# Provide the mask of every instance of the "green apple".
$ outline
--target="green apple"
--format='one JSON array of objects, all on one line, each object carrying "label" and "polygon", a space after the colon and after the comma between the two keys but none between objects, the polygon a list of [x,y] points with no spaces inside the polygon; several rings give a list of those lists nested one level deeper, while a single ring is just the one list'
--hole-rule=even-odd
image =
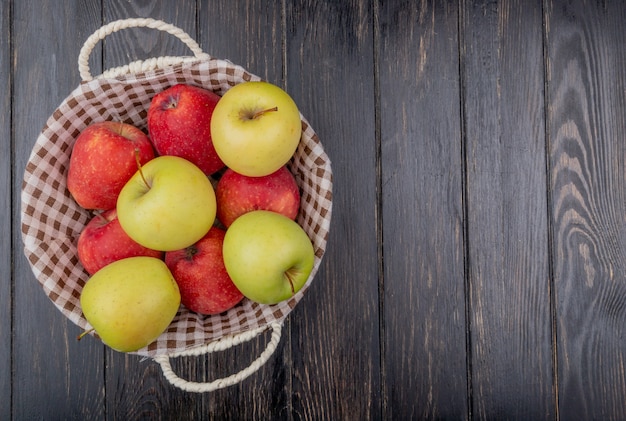
[{"label": "green apple", "polygon": [[223,249],[224,264],[232,281],[245,297],[262,304],[274,304],[290,298],[304,286],[312,270],[314,263],[314,250],[310,239],[298,223],[281,214],[264,210],[255,210],[247,213],[237,218],[228,229],[224,238]]},{"label": "green apple", "polygon": [[300,141],[302,127],[299,110],[291,97],[282,89],[268,82],[252,81],[236,85],[227,91],[218,102],[213,112],[211,123],[211,135],[216,152],[225,164],[234,171],[242,175],[254,177],[269,175],[287,163],[293,155]]},{"label": "green apple", "polygon": [[163,333],[173,320],[180,306],[181,298],[177,284],[168,268],[162,260],[154,257],[139,256],[122,259],[114,262],[97,271],[86,283],[81,293],[80,302],[84,316],[104,343],[116,350],[123,352],[132,352],[147,346]]},{"label": "green apple", "polygon": [[160,156],[148,162],[134,174],[120,192],[117,202],[118,219],[123,229],[134,241],[153,250],[168,251],[185,248],[195,243],[207,233],[214,223],[216,214],[216,199],[213,186],[208,177],[194,164],[182,158],[174,156]]}]

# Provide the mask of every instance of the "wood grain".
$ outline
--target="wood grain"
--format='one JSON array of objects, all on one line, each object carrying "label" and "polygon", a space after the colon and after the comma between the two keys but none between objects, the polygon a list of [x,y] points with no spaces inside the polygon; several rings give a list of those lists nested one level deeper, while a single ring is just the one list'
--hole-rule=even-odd
[{"label": "wood grain", "polygon": [[[185,393],[173,387],[161,376],[160,369],[153,363],[142,362],[138,358],[108,351],[107,385],[112,385],[107,394],[109,412],[114,418],[129,419],[141,419],[147,417],[174,417],[179,413],[203,414],[220,419],[239,419],[243,417],[249,419],[265,419],[269,411],[269,405],[280,405],[283,380],[281,358],[283,346],[276,351],[275,362],[267,363],[262,374],[257,375],[242,385],[205,395]],[[174,369],[181,377],[196,381],[208,381],[231,374],[245,367],[265,348],[268,338],[260,338],[237,349],[204,358],[183,358],[172,361]],[[135,49],[134,58],[146,58],[161,55],[187,55],[187,51],[175,47],[172,53],[169,43],[152,43],[148,37],[155,37],[144,30],[130,30],[130,34],[119,33],[111,42],[105,44],[105,67],[117,66],[131,60],[119,52],[125,48],[125,43],[135,43],[144,47],[139,51]],[[152,2],[152,9],[145,4],[141,9],[142,13],[180,26],[193,36],[198,30],[185,27],[196,20],[194,5],[178,3],[180,10],[161,7]],[[271,9],[250,3],[244,10],[246,14],[223,15],[218,25],[213,21],[211,28],[224,35],[229,29],[241,27],[243,21],[251,28],[250,17],[255,15],[255,9],[269,14],[276,22],[276,27],[280,28],[280,11],[276,14]],[[260,62],[274,62],[270,57],[258,56],[259,51],[266,53],[276,46],[276,57],[280,58],[280,43],[277,47],[274,42],[261,43],[261,39],[252,31],[249,35],[251,44],[255,44],[257,48],[252,49]],[[120,4],[105,5],[108,21],[129,15],[128,6]],[[253,406],[246,405],[252,398],[257,403]],[[219,45],[213,36],[211,46]],[[202,38],[197,37],[204,49],[205,43]],[[198,19],[204,29],[206,22],[202,19]],[[224,39],[222,35],[222,42],[230,42],[230,37]],[[276,384],[272,387],[262,387],[266,384]],[[283,69],[279,62],[278,70]],[[233,412],[233,407],[240,409]]]},{"label": "wood grain", "polygon": [[[217,58],[230,60],[251,72],[278,85],[283,85],[283,64],[282,47],[284,32],[282,28],[282,8],[280,2],[266,2],[259,0],[248,0],[233,7],[232,3],[226,0],[199,4],[198,13],[198,39],[204,51]],[[256,373],[239,384],[207,395],[205,399],[205,411],[211,418],[220,420],[290,418],[288,399],[290,395],[289,344],[289,328],[287,323],[283,328],[281,342],[269,361]],[[206,371],[205,377],[209,380],[231,374],[245,367],[264,350],[269,338],[267,333],[253,342],[205,357]]]},{"label": "wood grain", "polygon": [[247,0],[243,2],[239,2],[237,7],[233,7],[232,2],[222,0],[209,2],[199,2],[198,11],[198,19],[199,23],[198,36],[205,52],[217,58],[229,60],[244,67],[249,71],[279,86],[284,86],[284,61],[283,52],[285,32],[283,26],[284,12],[281,2],[268,2],[260,0]]},{"label": "wood grain", "polygon": [[[12,77],[10,64],[12,51],[10,47],[11,34],[10,15],[9,5],[4,2],[0,2],[0,83],[9,92],[0,98],[0,226],[7,227],[13,227],[11,220],[14,205],[12,200],[13,164],[14,160],[11,130],[11,97]],[[0,343],[0,373],[4,373],[0,378],[0,419],[10,419],[11,409],[11,388],[12,376],[11,372],[12,324],[12,299],[13,283],[12,272],[13,250],[21,249],[19,241],[13,249],[12,245],[18,234],[11,231],[10,235],[4,235],[0,237],[0,250],[4,251],[0,259],[0,338],[4,338]]]},{"label": "wood grain", "polygon": [[375,98],[373,71],[373,4],[369,1],[326,2],[301,1],[287,3],[286,20],[287,89],[318,135],[332,163],[333,175],[333,212],[327,252],[314,283],[304,299],[290,316],[293,366],[293,411],[295,419],[376,419],[381,416],[380,379],[378,276],[379,271],[377,239],[378,235],[377,195]]},{"label": "wood grain", "polygon": [[[45,295],[35,278],[21,250],[19,206],[13,206],[13,243],[15,247],[13,266],[14,287],[13,304],[13,362],[12,419],[70,419],[100,418],[104,417],[104,367],[102,363],[103,347],[92,341],[75,341],[80,330],[63,316]],[[42,3],[36,8],[25,2],[12,3],[12,41],[14,50],[13,65],[14,88],[12,97],[13,113],[14,164],[16,175],[13,181],[13,204],[19,203],[24,168],[33,145],[47,119],[63,100],[79,84],[79,79],[76,59],[83,40],[99,20],[100,8],[90,8],[77,1],[61,1],[53,3]]]},{"label": "wood grain", "polygon": [[626,58],[623,47],[626,41],[623,24],[626,20],[626,11],[622,5],[613,2],[591,4],[575,1],[565,5],[550,1],[547,5],[546,25],[549,93],[550,191],[554,245],[559,395],[559,412],[562,419],[622,419],[626,411],[625,380],[626,339],[624,335],[626,288],[626,230],[624,225],[626,212],[626,178],[624,133],[626,129]]},{"label": "wood grain", "polygon": [[[188,394],[171,386],[163,376],[159,366],[153,362],[134,355],[127,355],[106,348],[106,383],[107,387],[106,400],[107,414],[114,419],[134,420],[176,417],[179,413],[202,413],[204,407],[203,396],[199,394]],[[127,64],[133,61],[162,56],[182,56],[191,54],[187,47],[175,37],[161,31],[145,28],[129,28],[113,34],[105,39],[102,43],[103,68],[108,69]],[[175,25],[194,37],[197,30],[195,17],[196,7],[195,0],[177,2],[173,7],[154,1],[131,2],[113,1],[103,2],[103,14],[105,23],[129,17],[149,17],[162,20]],[[202,361],[195,359],[176,361],[173,365],[174,369],[184,377],[200,380],[205,369]]]},{"label": "wood grain", "polygon": [[461,144],[458,26],[458,7],[456,2],[407,2],[380,4],[378,56],[380,133],[382,177],[383,258],[384,266],[383,359],[385,404],[383,414],[384,419],[464,419],[468,417],[467,390],[465,294],[463,244],[463,169]]},{"label": "wood grain", "polygon": [[[626,259],[626,26],[626,8],[619,2],[571,0],[493,1],[265,1],[187,0],[178,2],[103,0],[42,0],[36,3],[12,0],[0,2],[0,78],[6,93],[0,100],[0,221],[12,227],[0,242],[0,321],[0,419],[151,419],[210,420],[267,419],[622,419],[626,413]],[[76,59],[84,40],[102,24],[120,18],[149,16],[176,24],[196,38],[207,53],[230,60],[287,89],[318,134],[333,164],[334,208],[327,253],[310,291],[289,316],[277,352],[262,369],[236,386],[208,394],[185,393],[168,384],[156,362],[112,351],[94,339],[74,340],[80,332],[46,298],[22,252],[19,203],[24,165],[45,121],[79,81]],[[175,38],[143,29],[123,31],[96,45],[90,61],[93,73],[156,55],[190,54]],[[269,338],[265,334],[250,343],[207,357],[174,359],[173,370],[189,380],[208,381],[242,369],[263,350]]]},{"label": "wood grain", "polygon": [[[103,58],[106,69],[125,65],[136,60],[142,60],[162,56],[189,56],[193,53],[177,38],[165,32],[147,28],[129,28],[112,34],[103,41]],[[159,19],[176,26],[184,31],[193,38],[197,38],[196,13],[197,4],[196,0],[187,0],[165,3],[155,0],[129,1],[113,0],[106,0],[102,2],[104,24],[120,19],[133,18],[148,18]]]},{"label": "wood grain", "polygon": [[469,2],[463,2],[463,72],[467,183],[467,239],[470,312],[472,403],[473,415],[480,419],[554,419],[556,410],[553,379],[550,302],[550,267],[547,230],[548,214],[546,199],[544,99],[544,76],[541,27],[542,17],[541,2]]}]

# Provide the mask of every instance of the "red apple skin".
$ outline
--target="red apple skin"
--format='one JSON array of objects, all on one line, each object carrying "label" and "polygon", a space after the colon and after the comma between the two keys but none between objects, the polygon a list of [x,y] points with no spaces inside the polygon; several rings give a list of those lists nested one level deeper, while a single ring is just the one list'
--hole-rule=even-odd
[{"label": "red apple skin", "polygon": [[222,249],[225,233],[223,229],[213,226],[203,238],[193,245],[183,249],[165,253],[165,262],[177,283],[181,294],[181,302],[190,310],[200,314],[211,315],[221,313],[233,307],[242,300],[243,296],[233,283],[226,270],[223,259]]},{"label": "red apple skin", "polygon": [[78,256],[79,260],[87,272],[92,275],[100,269],[110,263],[127,257],[144,256],[155,257],[160,259],[164,259],[164,252],[150,249],[140,245],[130,238],[123,230],[117,218],[117,214],[116,209],[110,209],[99,214],[92,218],[82,230],[78,240],[77,246]]},{"label": "red apple skin", "polygon": [[298,186],[294,177],[287,167],[282,167],[270,175],[259,177],[250,177],[242,175],[229,168],[224,173],[216,186],[217,218],[225,227],[229,227],[236,218],[248,212],[255,210],[268,210],[282,214],[293,220],[297,217],[300,205],[300,194]]},{"label": "red apple skin", "polygon": [[147,117],[149,134],[158,155],[172,155],[184,158],[198,166],[205,174],[211,175],[223,168],[224,164],[217,154],[213,145],[210,128],[211,119],[215,106],[221,97],[211,91],[195,86],[184,84],[178,84],[167,89],[154,96],[149,107]]},{"label": "red apple skin", "polygon": [[136,151],[138,149],[139,161],[142,165],[154,158],[155,154],[151,141],[145,133],[135,126],[121,122],[105,121],[91,124],[80,133],[76,140],[71,153],[67,178],[67,187],[72,196],[81,207],[88,209],[108,210],[115,207],[117,198],[123,186],[138,169]]}]

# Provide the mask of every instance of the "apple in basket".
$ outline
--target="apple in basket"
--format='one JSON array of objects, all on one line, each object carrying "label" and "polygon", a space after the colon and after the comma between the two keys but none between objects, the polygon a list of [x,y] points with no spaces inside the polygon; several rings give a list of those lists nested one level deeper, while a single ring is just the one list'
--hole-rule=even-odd
[{"label": "apple in basket", "polygon": [[311,241],[302,227],[288,217],[272,211],[258,210],[249,212],[237,218],[227,230],[224,240],[223,249],[224,263],[229,275],[236,286],[247,298],[262,304],[274,304],[290,298],[304,286],[314,266],[314,249]]},{"label": "apple in basket", "polygon": [[91,124],[81,132],[75,141],[70,158],[67,179],[67,187],[72,196],[80,206],[86,209],[93,209],[106,210],[114,208],[119,193],[127,181],[137,170],[137,158],[142,165],[155,157],[155,153],[148,136],[135,126],[121,122],[104,121]]},{"label": "apple in basket", "polygon": [[77,250],[79,260],[87,272],[92,275],[100,269],[108,264],[126,257],[141,256],[149,256],[157,258],[163,258],[164,254],[162,251],[153,250],[145,247],[139,244],[130,238],[122,228],[117,217],[117,213],[116,209],[111,209],[95,215],[82,230],[77,243]]},{"label": "apple in basket", "polygon": [[211,91],[195,86],[184,84],[177,84],[155,95],[150,104],[147,115],[148,132],[156,150],[159,155],[170,155],[182,157],[196,164],[206,175],[210,175],[223,168],[224,164],[215,151],[211,137],[210,124],[213,111],[220,98],[220,96]]},{"label": "apple in basket", "polygon": [[224,265],[222,248],[225,235],[225,230],[213,226],[206,235],[196,243],[184,249],[167,252],[165,256],[165,262],[172,273],[180,289],[182,304],[194,312],[208,315],[221,313],[233,307],[242,300],[243,296],[233,283],[228,274]]},{"label": "apple in basket", "polygon": [[204,236],[214,224],[216,212],[216,201],[213,186],[208,177],[194,164],[183,158],[172,156],[158,156],[147,163],[136,172],[122,189],[117,200],[117,212],[119,221],[123,229],[134,241],[150,249],[168,251],[181,249],[192,245]]},{"label": "apple in basket", "polygon": [[230,168],[240,174],[248,176],[265,176],[276,171],[291,159],[300,141],[302,126],[299,110],[291,97],[283,90],[277,86],[267,82],[257,81],[239,83],[228,90],[219,101],[214,109],[211,124],[211,133],[214,147],[222,161]]},{"label": "apple in basket", "polygon": [[180,293],[177,284],[168,268],[162,260],[154,257],[139,256],[122,259],[112,263],[97,271],[86,283],[82,290],[80,302],[84,316],[104,343],[115,350],[123,352],[133,352],[150,344],[167,329],[180,308]]},{"label": "apple in basket", "polygon": [[225,227],[229,227],[235,219],[245,213],[255,210],[268,210],[283,214],[293,220],[297,217],[300,204],[300,192],[295,178],[286,166],[283,166],[276,171],[266,176],[258,177],[250,177],[237,173],[230,168],[225,171],[216,186],[217,218]]}]

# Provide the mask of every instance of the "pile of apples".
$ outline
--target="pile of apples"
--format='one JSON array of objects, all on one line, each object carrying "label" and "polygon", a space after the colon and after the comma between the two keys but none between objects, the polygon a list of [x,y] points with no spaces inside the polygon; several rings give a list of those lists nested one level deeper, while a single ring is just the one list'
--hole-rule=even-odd
[{"label": "pile of apples", "polygon": [[68,190],[79,205],[94,212],[94,216],[83,229],[77,243],[78,259],[90,276],[81,292],[80,301],[84,316],[104,343],[119,351],[132,352],[149,345],[170,325],[182,304],[191,311],[206,315],[219,314],[237,305],[244,297],[262,304],[273,304],[288,299],[303,287],[314,266],[314,249],[308,236],[295,220],[300,206],[300,192],[294,176],[286,166],[300,142],[301,130],[300,113],[294,101],[284,90],[268,82],[252,81],[235,85],[222,96],[203,88],[186,84],[178,84],[158,93],[152,98],[147,114],[147,133],[125,122],[104,121],[91,124],[78,135],[72,150],[67,177]]}]

